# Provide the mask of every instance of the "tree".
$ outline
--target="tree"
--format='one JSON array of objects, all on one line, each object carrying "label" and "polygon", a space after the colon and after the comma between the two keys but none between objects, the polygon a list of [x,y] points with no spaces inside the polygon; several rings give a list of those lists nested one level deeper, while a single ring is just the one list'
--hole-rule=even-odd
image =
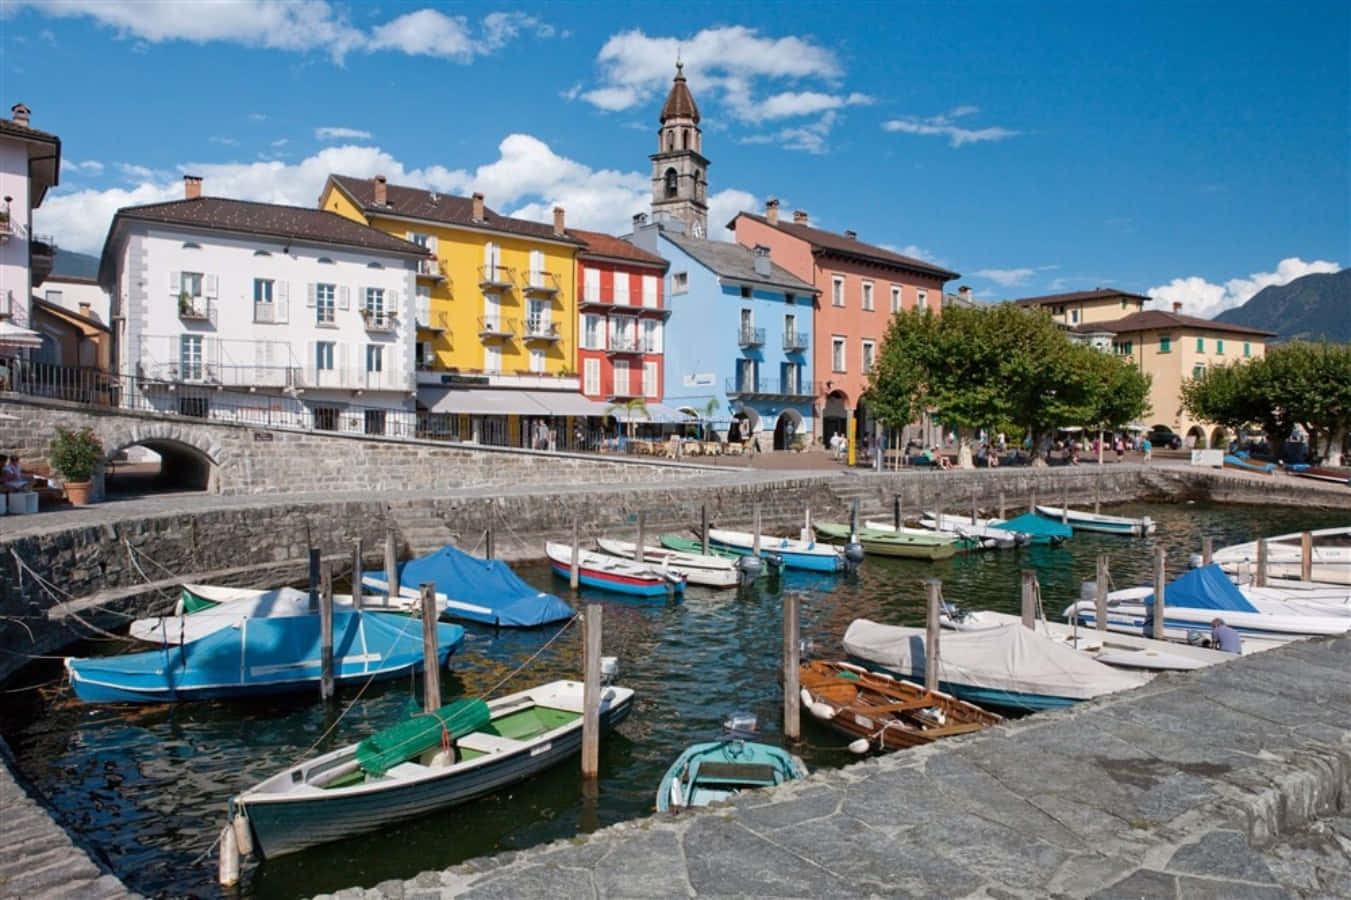
[{"label": "tree", "polygon": [[1071,340],[1045,312],[1024,310],[1009,303],[986,308],[948,308],[940,318],[929,313],[907,312],[894,315],[869,383],[869,407],[883,423],[896,428],[914,421],[926,411],[953,425],[991,430],[1012,424],[1025,428],[1035,444],[1056,428],[1068,425],[1122,425],[1145,412],[1149,380],[1128,363]]},{"label": "tree", "polygon": [[646,419],[648,411],[644,399],[639,396],[625,400],[611,402],[606,408],[604,412],[606,416],[614,416],[616,412],[622,412],[627,425],[627,437],[632,440],[634,436],[634,416],[640,414]]},{"label": "tree", "polygon": [[1294,342],[1270,349],[1264,357],[1226,367],[1215,367],[1183,385],[1184,408],[1197,418],[1235,428],[1257,423],[1275,444],[1288,439],[1297,425],[1308,434],[1311,450],[1332,465],[1341,465],[1347,433],[1351,428],[1351,345],[1342,344]]}]

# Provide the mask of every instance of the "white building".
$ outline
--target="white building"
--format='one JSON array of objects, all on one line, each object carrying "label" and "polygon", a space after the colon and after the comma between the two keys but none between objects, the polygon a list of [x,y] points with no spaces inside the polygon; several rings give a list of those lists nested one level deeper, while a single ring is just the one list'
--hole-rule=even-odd
[{"label": "white building", "polygon": [[95,279],[72,275],[52,274],[47,277],[39,290],[34,290],[34,295],[42,298],[48,303],[105,325],[109,323],[109,294]]},{"label": "white building", "polygon": [[117,370],[129,379],[123,393],[123,405],[215,419],[381,434],[412,433],[415,389],[413,377],[415,273],[426,249],[326,211],[201,196],[201,179],[187,176],[184,200],[120,209],[112,222],[101,260],[99,282],[109,293]]},{"label": "white building", "polygon": [[[12,120],[0,119],[0,318],[15,326],[28,327],[30,320],[29,297],[51,270],[54,247],[51,238],[34,234],[32,227],[32,209],[40,206],[48,190],[58,183],[61,145],[58,137],[29,127],[30,109],[21,102],[12,106]],[[0,355],[13,349],[0,345]]]}]

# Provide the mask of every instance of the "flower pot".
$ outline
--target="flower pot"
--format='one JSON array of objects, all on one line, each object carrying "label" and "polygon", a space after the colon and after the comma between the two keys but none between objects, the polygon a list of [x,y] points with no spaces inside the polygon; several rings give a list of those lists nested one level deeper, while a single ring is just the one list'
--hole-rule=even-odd
[{"label": "flower pot", "polygon": [[68,482],[64,485],[67,498],[72,505],[77,506],[86,506],[91,504],[90,496],[92,491],[92,481],[86,481],[82,482]]}]

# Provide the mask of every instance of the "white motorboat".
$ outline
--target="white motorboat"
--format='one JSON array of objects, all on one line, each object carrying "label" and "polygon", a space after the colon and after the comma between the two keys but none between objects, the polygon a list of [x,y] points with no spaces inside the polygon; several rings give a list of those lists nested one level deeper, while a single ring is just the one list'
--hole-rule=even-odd
[{"label": "white motorboat", "polygon": [[[719,588],[734,587],[738,584],[739,576],[735,561],[724,557],[680,552],[662,547],[644,546],[643,561],[685,576],[687,583]],[[624,559],[634,559],[636,546],[634,542],[602,537],[597,539],[598,546],[607,553]]]},{"label": "white motorboat", "polygon": [[[1311,531],[1311,581],[1324,585],[1351,585],[1351,525]],[[1266,539],[1266,575],[1268,579],[1299,579],[1302,575],[1302,532],[1274,536]],[[1220,548],[1212,553],[1211,561],[1241,580],[1255,578],[1258,541],[1250,541]],[[1201,554],[1193,554],[1190,561],[1194,567],[1201,565]]]},{"label": "white motorboat", "polygon": [[978,539],[989,549],[1010,549],[1030,542],[1030,536],[1009,529],[998,527],[992,523],[996,520],[957,516],[949,514],[941,515],[927,512],[921,522],[924,528],[937,531],[953,533]]},{"label": "white motorboat", "polygon": [[1102,533],[1142,536],[1155,533],[1156,525],[1149,517],[1133,518],[1108,515],[1058,507],[1038,505],[1035,510],[1041,516],[1057,521],[1062,521],[1077,531],[1090,531]]}]

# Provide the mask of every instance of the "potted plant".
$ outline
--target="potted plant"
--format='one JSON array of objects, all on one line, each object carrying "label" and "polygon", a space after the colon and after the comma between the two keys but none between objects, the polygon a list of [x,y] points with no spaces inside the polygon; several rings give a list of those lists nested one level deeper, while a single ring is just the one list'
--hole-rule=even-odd
[{"label": "potted plant", "polygon": [[193,311],[193,296],[186,290],[181,290],[178,299],[178,309],[180,315],[190,315]]},{"label": "potted plant", "polygon": [[49,449],[49,458],[51,465],[65,476],[67,497],[74,506],[88,505],[94,473],[103,456],[103,445],[90,427],[77,430],[56,426],[57,435],[51,442]]}]

